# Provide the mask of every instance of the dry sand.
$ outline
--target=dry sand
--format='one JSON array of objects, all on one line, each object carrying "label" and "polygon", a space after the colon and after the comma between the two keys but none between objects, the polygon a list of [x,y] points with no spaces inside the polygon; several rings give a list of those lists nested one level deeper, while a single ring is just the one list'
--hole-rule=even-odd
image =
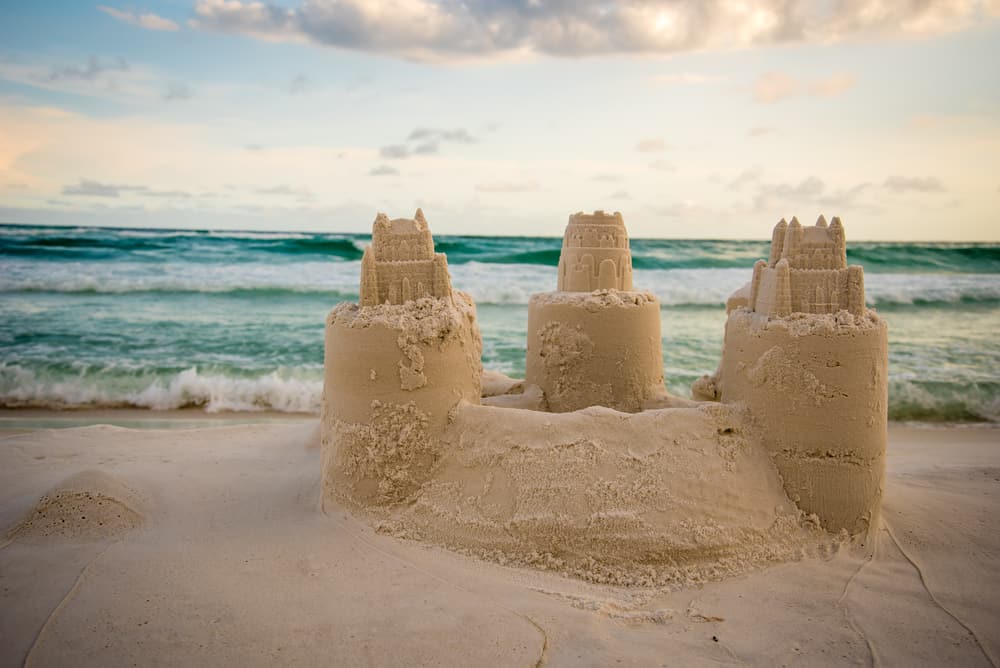
[{"label": "dry sand", "polygon": [[1000,430],[891,428],[882,516],[870,551],[844,543],[735,577],[687,587],[613,587],[548,572],[504,566],[384,534],[335,504],[319,510],[321,480],[316,419],[308,422],[157,431],[101,426],[0,436],[0,522],[5,532],[0,551],[0,665],[289,665],[830,665],[997,665],[1000,643]]}]

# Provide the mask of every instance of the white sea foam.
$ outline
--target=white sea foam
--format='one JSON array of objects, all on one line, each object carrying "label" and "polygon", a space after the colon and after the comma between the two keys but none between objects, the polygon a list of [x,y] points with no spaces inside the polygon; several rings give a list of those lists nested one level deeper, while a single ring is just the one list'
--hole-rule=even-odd
[{"label": "white sea foam", "polygon": [[[182,262],[159,263],[127,262],[47,262],[35,260],[7,259],[0,261],[0,292],[126,293],[133,292],[220,292],[270,290],[335,293],[346,299],[357,296],[360,261],[331,261],[214,263]],[[873,305],[1000,300],[1000,274],[890,274],[870,273],[865,276],[868,302]],[[480,304],[527,304],[531,294],[556,289],[555,268],[542,265],[516,265],[470,262],[450,265],[454,287],[469,292]],[[655,293],[664,305],[720,305],[752,276],[749,268],[700,268],[696,269],[656,269],[634,270],[634,286]]]},{"label": "white sea foam", "polygon": [[165,410],[201,406],[206,412],[271,410],[283,412],[318,413],[322,391],[322,380],[319,373],[313,370],[296,370],[292,373],[281,373],[277,371],[251,378],[199,373],[195,367],[168,378],[145,382],[145,387],[134,387],[143,380],[137,378],[125,380],[104,375],[75,375],[58,378],[41,378],[31,370],[14,365],[1,365],[0,370],[0,405],[9,407],[61,408],[66,407],[133,407]]}]

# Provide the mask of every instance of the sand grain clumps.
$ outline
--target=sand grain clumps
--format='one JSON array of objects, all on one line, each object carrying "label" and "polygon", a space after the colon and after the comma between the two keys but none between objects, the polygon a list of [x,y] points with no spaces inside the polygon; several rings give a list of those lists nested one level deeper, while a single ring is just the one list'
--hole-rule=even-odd
[{"label": "sand grain clumps", "polygon": [[19,523],[6,533],[9,539],[47,540],[51,541],[70,540],[90,541],[112,538],[139,527],[144,522],[143,509],[144,504],[139,494],[118,478],[97,470],[88,470],[72,476],[53,488],[41,498]]}]

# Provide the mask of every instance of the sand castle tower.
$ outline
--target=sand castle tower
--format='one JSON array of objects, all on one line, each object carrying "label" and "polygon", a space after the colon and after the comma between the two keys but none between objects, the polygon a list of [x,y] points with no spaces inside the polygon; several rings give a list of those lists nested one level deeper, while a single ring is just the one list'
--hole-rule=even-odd
[{"label": "sand castle tower", "polygon": [[589,292],[604,289],[632,291],[632,269],[628,235],[620,211],[610,215],[601,210],[591,214],[577,213],[570,216],[564,235],[561,255],[558,267],[558,291]]},{"label": "sand castle tower", "polygon": [[548,411],[566,412],[595,405],[605,406],[628,412],[639,412],[645,402],[664,391],[659,302],[653,294],[632,290],[632,267],[628,236],[621,213],[597,211],[592,214],[577,213],[570,216],[564,236],[559,268],[557,291],[532,295],[529,303],[526,372],[525,384],[541,388]]},{"label": "sand castle tower", "polygon": [[343,303],[334,308],[327,320],[325,343],[325,374],[322,427],[324,493],[357,503],[384,505],[402,501],[429,477],[440,455],[437,437],[444,428],[450,411],[461,401],[479,403],[481,391],[481,341],[472,297],[452,289],[445,256],[434,252],[433,240],[422,211],[418,209],[413,219],[393,219],[379,213],[374,222],[372,242],[363,255],[359,304]]},{"label": "sand castle tower", "polygon": [[362,274],[360,292],[360,302],[363,307],[381,304],[400,305],[412,300],[425,297],[450,298],[452,292],[446,257],[443,253],[435,253],[433,241],[422,210],[417,209],[414,219],[399,219],[391,220],[384,214],[379,214],[374,222],[372,244],[365,249],[362,261]]},{"label": "sand castle tower", "polygon": [[804,512],[816,514],[827,529],[857,532],[875,525],[883,488],[887,431],[887,324],[865,306],[863,268],[847,265],[845,229],[837,217],[828,226],[822,215],[813,227],[803,227],[795,217],[789,224],[781,220],[774,229],[769,260],[756,262],[746,305],[731,311],[727,321],[722,361],[717,376],[695,384],[695,395],[713,394],[724,402],[744,402],[750,409],[783,479],[787,494]]}]

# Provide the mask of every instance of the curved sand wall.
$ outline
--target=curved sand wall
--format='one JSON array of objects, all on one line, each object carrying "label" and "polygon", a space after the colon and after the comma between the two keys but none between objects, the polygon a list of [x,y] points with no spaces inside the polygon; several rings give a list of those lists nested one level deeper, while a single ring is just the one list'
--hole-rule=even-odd
[{"label": "curved sand wall", "polygon": [[525,385],[542,389],[548,410],[559,413],[597,405],[632,413],[641,411],[645,402],[664,393],[664,384],[659,301],[649,292],[620,292],[611,290],[591,293],[569,292],[552,292],[533,295],[529,303],[527,352]]},{"label": "curved sand wall", "polygon": [[599,582],[649,586],[699,582],[745,571],[763,563],[791,558],[820,537],[817,525],[802,521],[801,514],[785,495],[777,473],[740,407],[706,403],[696,408],[653,410],[631,415],[600,407],[562,414],[462,404],[443,436],[445,455],[436,474],[408,504],[381,518],[380,528],[396,535],[429,541],[503,563],[530,565]]}]

